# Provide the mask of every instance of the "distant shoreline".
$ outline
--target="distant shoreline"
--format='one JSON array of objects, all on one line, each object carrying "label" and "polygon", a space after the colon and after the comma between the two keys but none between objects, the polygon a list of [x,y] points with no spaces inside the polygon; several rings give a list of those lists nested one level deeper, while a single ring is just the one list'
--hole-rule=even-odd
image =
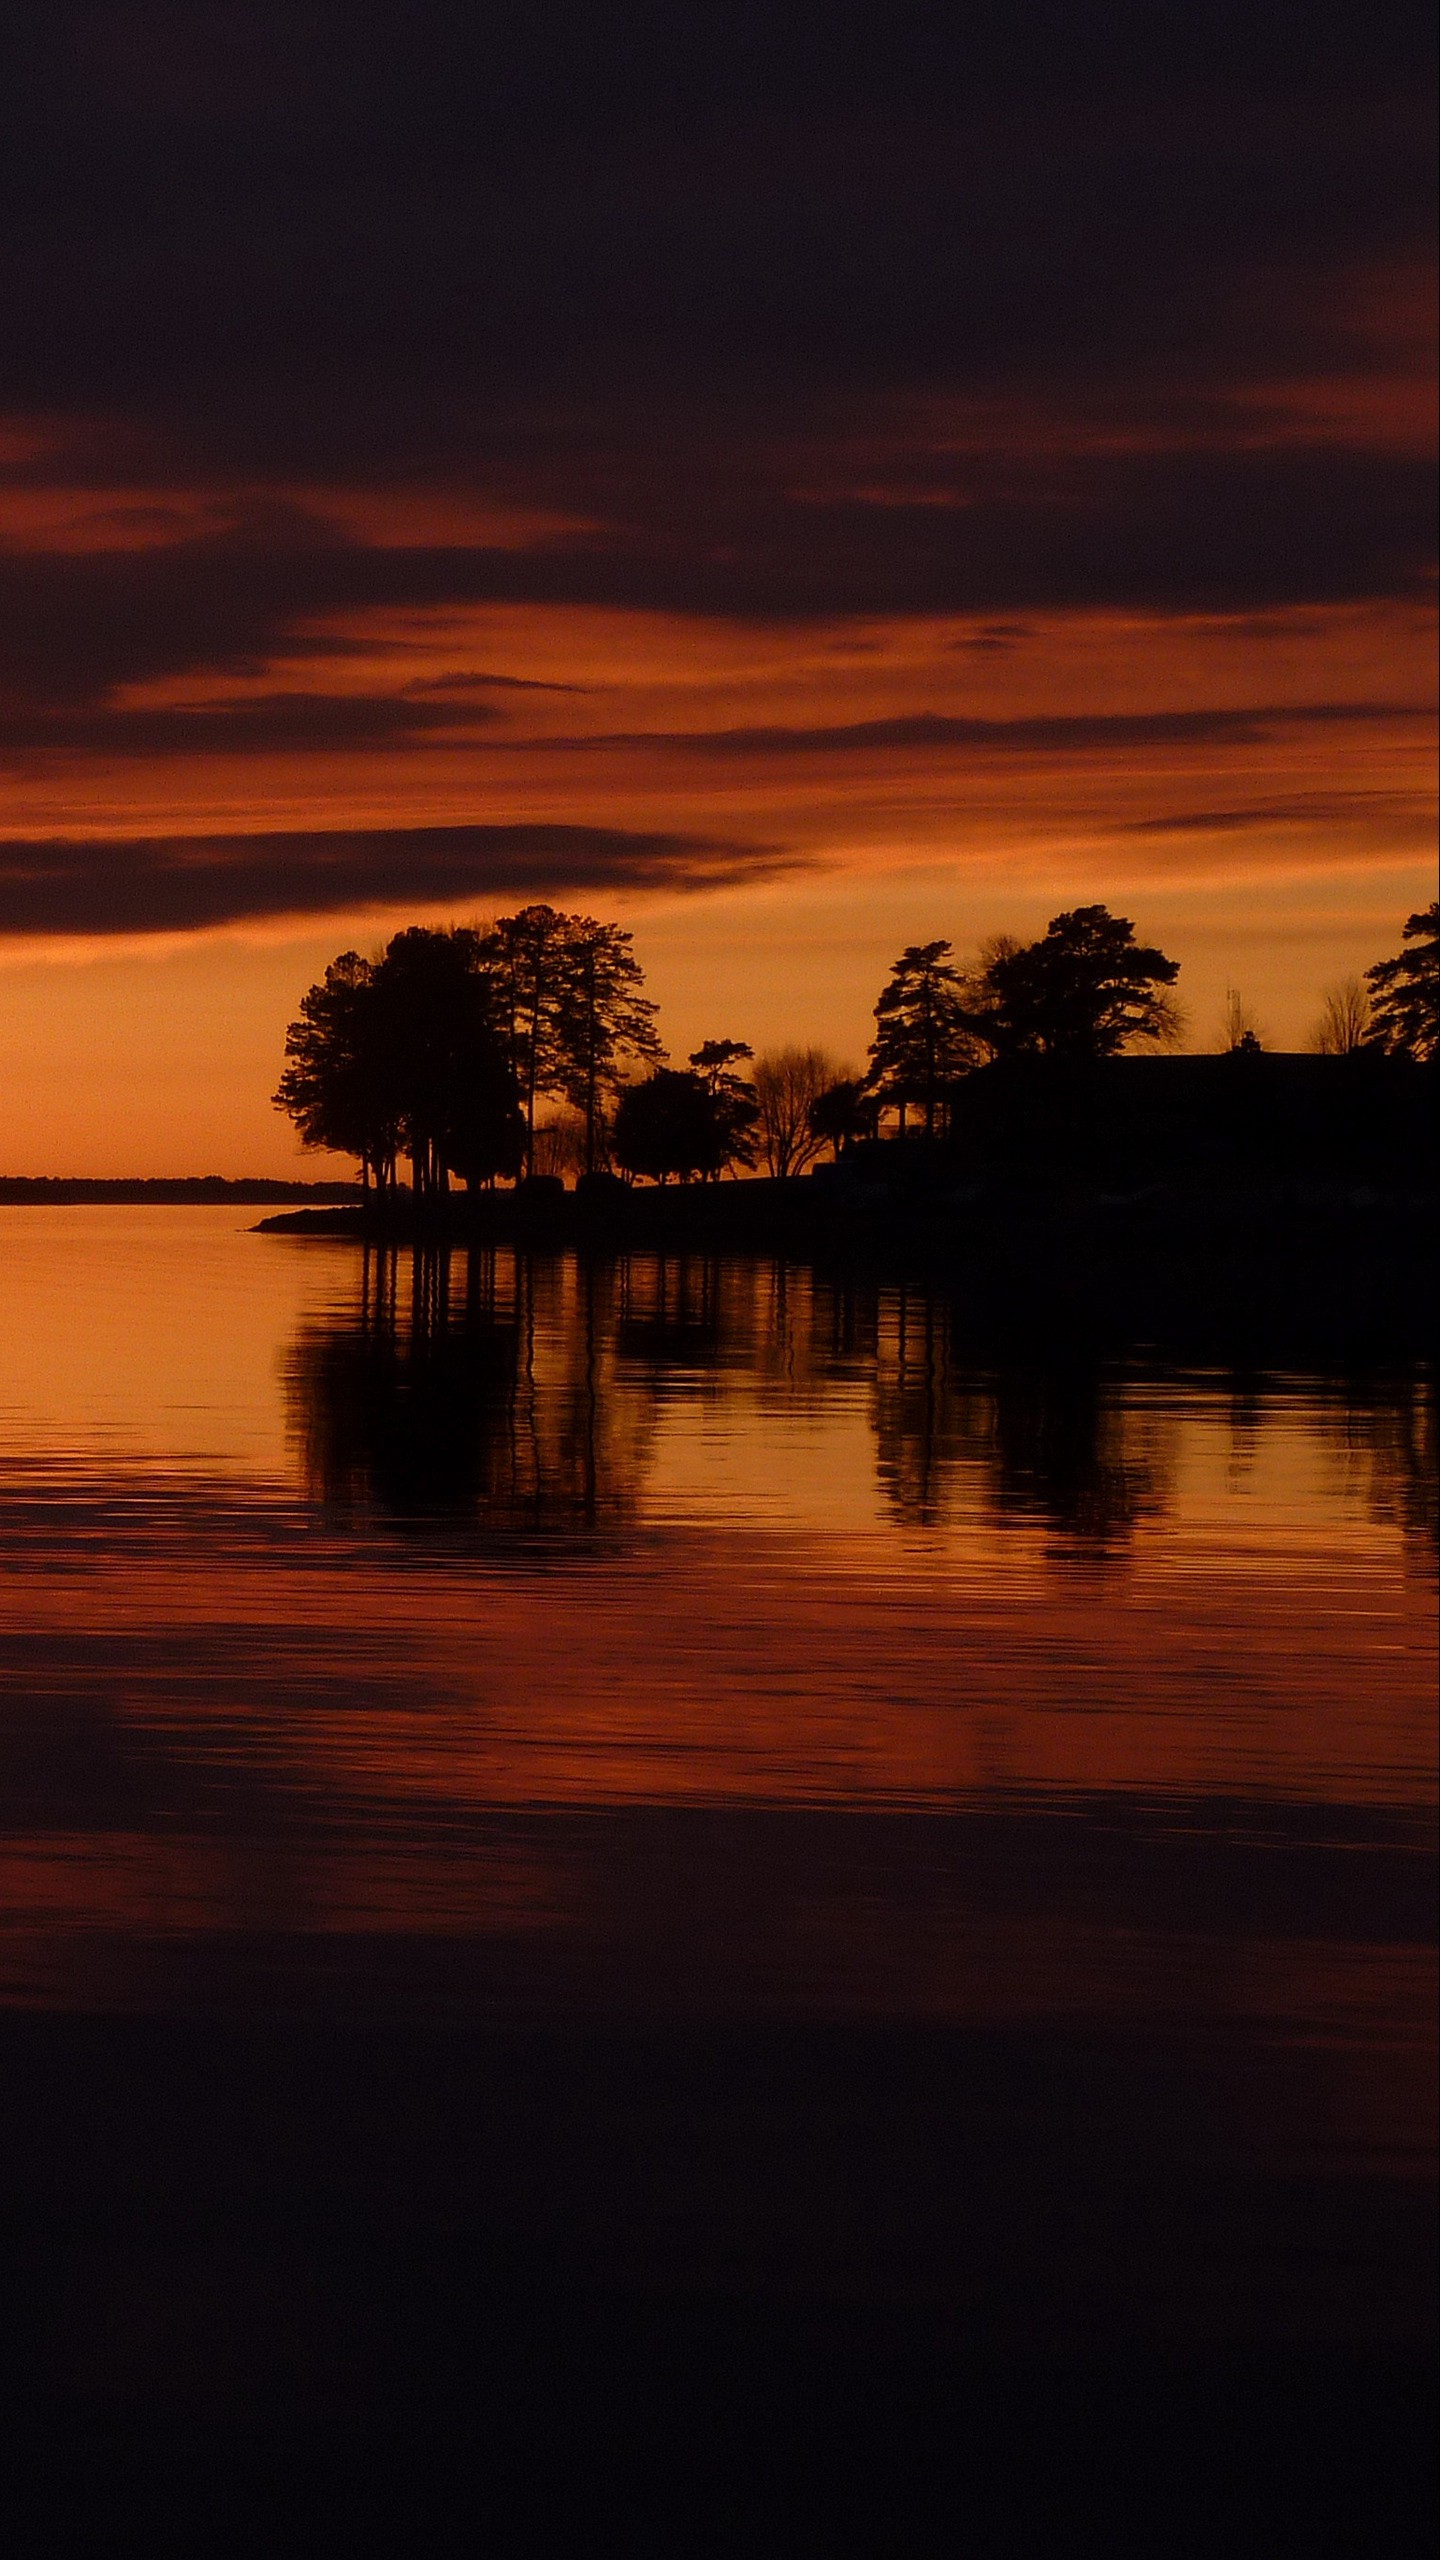
[{"label": "distant shoreline", "polygon": [[259,1206],[294,1202],[322,1207],[360,1203],[360,1187],[355,1183],[205,1176],[132,1178],[0,1177],[0,1206],[145,1205],[211,1205]]}]

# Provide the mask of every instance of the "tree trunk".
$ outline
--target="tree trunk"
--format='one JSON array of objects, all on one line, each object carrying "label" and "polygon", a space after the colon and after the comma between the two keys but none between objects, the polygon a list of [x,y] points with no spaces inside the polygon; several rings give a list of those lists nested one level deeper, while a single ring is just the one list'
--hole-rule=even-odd
[{"label": "tree trunk", "polygon": [[595,1171],[596,1149],[595,1143],[597,1110],[596,1077],[592,1044],[587,1064],[585,1095],[585,1171],[587,1175]]},{"label": "tree trunk", "polygon": [[525,1170],[527,1174],[533,1169],[538,1063],[538,1023],[532,1022],[527,1061],[525,1117],[526,1122]]}]

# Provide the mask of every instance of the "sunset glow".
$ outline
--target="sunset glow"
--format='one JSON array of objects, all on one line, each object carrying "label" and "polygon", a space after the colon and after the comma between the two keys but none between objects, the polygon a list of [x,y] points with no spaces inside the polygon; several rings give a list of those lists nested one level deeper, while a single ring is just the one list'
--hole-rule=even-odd
[{"label": "sunset glow", "polygon": [[1434,2549],[1437,788],[1435,9],[1410,0],[19,0],[0,16],[0,2256],[6,2553],[621,2555],[1416,2560]]},{"label": "sunset glow", "polygon": [[[1227,987],[1239,987],[1276,1044],[1304,1045],[1325,985],[1377,958],[1428,893],[1433,795],[1428,463],[1434,429],[1431,287],[1414,97],[1379,66],[1349,76],[1342,115],[1314,64],[1153,95],[1137,68],[1066,124],[1049,95],[937,115],[918,70],[881,106],[816,94],[767,140],[763,101],[738,85],[696,149],[676,153],[658,85],[591,133],[582,195],[560,178],[544,111],[448,167],[445,229],[425,173],[456,140],[408,65],[364,52],[327,88],[317,27],[255,21],[233,85],[176,68],[166,12],[89,15],[63,72],[45,57],[52,143],[130,170],[111,209],[125,295],[168,311],[165,362],[116,332],[104,255],[40,245],[14,319],[0,436],[0,1170],[84,1173],[292,1171],[297,1150],[268,1108],[285,1022],[326,957],[412,919],[449,920],[543,894],[631,924],[676,1056],[703,1036],[808,1037],[859,1058],[883,975],[904,940],[1036,931],[1059,906],[1104,899],[1178,956],[1189,1045],[1213,1046]],[[386,130],[343,262],[327,189]],[[864,245],[910,226],[926,246],[877,294]],[[153,226],[157,204],[196,230],[192,273]],[[592,288],[583,308],[564,280],[582,239]],[[284,266],[272,227],[284,168]]]}]

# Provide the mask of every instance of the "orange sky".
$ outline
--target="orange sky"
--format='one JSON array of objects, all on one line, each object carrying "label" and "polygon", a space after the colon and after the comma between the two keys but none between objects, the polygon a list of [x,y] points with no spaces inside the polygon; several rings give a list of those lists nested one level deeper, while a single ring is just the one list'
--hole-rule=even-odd
[{"label": "orange sky", "polygon": [[641,30],[643,84],[580,44],[531,61],[523,28],[473,58],[473,12],[438,8],[428,44],[354,46],[323,5],[294,26],[242,8],[194,30],[143,0],[48,46],[8,149],[26,207],[0,391],[0,1173],[314,1173],[269,1105],[288,1019],[330,956],[414,921],[493,913],[537,895],[632,925],[673,1056],[709,1036],[815,1039],[859,1062],[881,982],[906,941],[1036,932],[1062,907],[1103,899],[1179,960],[1189,1044],[1212,1045],[1232,986],[1276,1045],[1301,1045],[1330,983],[1397,948],[1405,915],[1433,896],[1431,533],[1434,369],[1426,127],[1407,34],[1305,15],[1306,43],[1210,40],[1204,10],[1133,39],[1046,21],[1051,51],[891,9],[879,51],[860,22],[740,58],[700,20]]},{"label": "orange sky", "polygon": [[[884,972],[904,942],[944,933],[962,950],[990,931],[1036,932],[1060,906],[1103,897],[1180,960],[1190,1046],[1211,1046],[1232,983],[1279,1045],[1303,1043],[1326,985],[1396,946],[1402,917],[1430,897],[1432,774],[1425,617],[1413,607],[1346,607],[1248,617],[1049,616],[1008,632],[953,620],[881,620],[782,630],[571,607],[493,607],[351,626],[334,661],[266,669],[253,688],[400,693],[471,667],[576,691],[498,693],[500,719],[473,726],[457,684],[454,722],[422,745],[323,753],[66,759],[9,776],[0,800],[8,830],[30,836],[233,834],[255,829],[553,821],[712,838],[755,851],[757,876],[705,890],[578,890],[572,902],[631,924],[675,1054],[710,1036],[817,1039],[859,1060]],[[182,933],[14,937],[0,952],[0,1170],[55,1173],[284,1172],[301,1165],[288,1129],[269,1108],[285,1027],[306,985],[342,947],[372,948],[402,919],[479,912],[482,901],[445,901]],[[949,736],[882,727],[918,718],[995,726]],[[785,729],[831,734],[792,748],[762,734]]]}]

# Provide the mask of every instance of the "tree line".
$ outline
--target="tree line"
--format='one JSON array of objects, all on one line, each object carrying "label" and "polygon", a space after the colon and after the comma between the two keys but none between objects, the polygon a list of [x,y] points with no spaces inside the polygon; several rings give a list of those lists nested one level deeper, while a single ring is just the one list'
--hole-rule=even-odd
[{"label": "tree line", "polygon": [[[409,927],[374,959],[343,952],[305,996],[287,1035],[277,1101],[307,1146],[353,1156],[367,1194],[394,1192],[404,1159],[417,1197],[443,1195],[453,1177],[473,1188],[535,1174],[564,1142],[565,1168],[581,1175],[712,1180],[758,1166],[782,1180],[880,1130],[887,1111],[902,1134],[913,1120],[930,1137],[944,1129],[952,1096],[965,1076],[995,1061],[1034,1057],[1079,1064],[1178,1039],[1177,964],[1100,904],[1061,913],[1033,943],[997,936],[966,966],[943,939],[906,948],[879,996],[867,1068],[850,1073],[823,1048],[790,1046],[760,1054],[733,1037],[705,1040],[679,1069],[668,1064],[630,933],[620,927],[537,903],[485,926]],[[1366,1049],[1431,1061],[1440,1045],[1440,903],[1406,920],[1403,951],[1329,991],[1312,1046],[1331,1055]],[[1231,996],[1224,1046],[1242,1052],[1262,1045],[1242,1005]]]},{"label": "tree line", "polygon": [[518,1176],[534,1157],[539,1108],[560,1097],[578,1113],[584,1129],[586,1170],[603,1161],[607,1108],[623,1078],[664,1055],[629,934],[613,925],[534,904],[487,927],[409,928],[396,935],[377,959],[342,953],[306,995],[285,1039],[285,1064],[275,1100],[295,1123],[306,1146],[349,1154],[360,1162],[365,1189],[392,1190],[404,1155],[417,1196],[441,1194],[454,1175],[471,1187]]}]

